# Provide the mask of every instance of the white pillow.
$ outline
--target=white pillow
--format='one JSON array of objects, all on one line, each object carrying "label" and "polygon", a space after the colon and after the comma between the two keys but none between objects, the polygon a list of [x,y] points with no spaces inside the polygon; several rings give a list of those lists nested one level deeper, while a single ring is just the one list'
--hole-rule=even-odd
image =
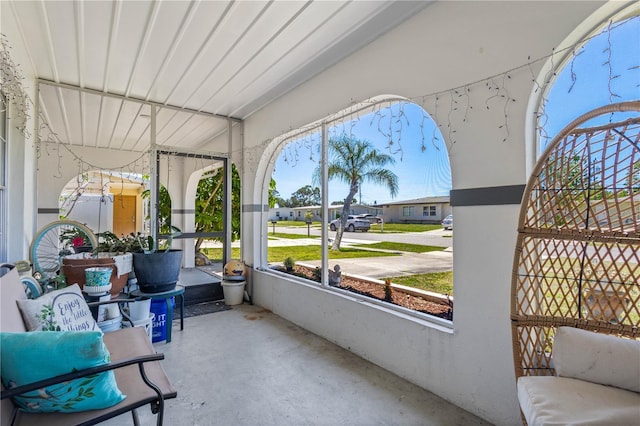
[{"label": "white pillow", "polygon": [[74,285],[45,294],[37,299],[18,300],[17,303],[28,331],[44,330],[77,331],[101,331],[94,319],[78,285]]},{"label": "white pillow", "polygon": [[622,338],[616,336],[597,333],[571,327],[559,327],[554,338],[553,351],[553,358],[557,376],[573,378],[606,385],[614,386],[640,393],[640,341]]}]

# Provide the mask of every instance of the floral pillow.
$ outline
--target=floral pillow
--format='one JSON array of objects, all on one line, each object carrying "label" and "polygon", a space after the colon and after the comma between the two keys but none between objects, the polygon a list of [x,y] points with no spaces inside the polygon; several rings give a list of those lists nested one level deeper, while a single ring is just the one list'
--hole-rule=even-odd
[{"label": "floral pillow", "polygon": [[17,301],[20,310],[25,324],[29,331],[43,330],[48,331],[98,331],[102,333],[94,319],[78,285],[74,285],[48,293],[36,299],[26,299]]},{"label": "floral pillow", "polygon": [[[0,332],[0,359],[2,384],[8,389],[78,370],[104,365],[110,363],[110,355],[102,339],[102,334],[98,332],[52,331],[14,333]],[[13,398],[15,404],[29,412],[73,412],[106,408],[117,404],[126,398],[118,389],[113,370],[92,375],[29,392]]]}]

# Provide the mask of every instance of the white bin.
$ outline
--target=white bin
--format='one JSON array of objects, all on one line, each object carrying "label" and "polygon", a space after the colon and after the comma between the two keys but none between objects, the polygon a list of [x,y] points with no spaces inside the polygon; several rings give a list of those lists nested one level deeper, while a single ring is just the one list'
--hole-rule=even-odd
[{"label": "white bin", "polygon": [[[133,321],[133,327],[137,327],[144,328],[146,333],[152,342],[153,321],[155,317],[155,313],[150,313],[146,319]],[[128,321],[121,323],[126,327],[131,327],[132,325]]]},{"label": "white bin", "polygon": [[243,303],[244,291],[246,280],[223,280],[221,283],[223,290],[225,302],[226,305],[238,305]]}]

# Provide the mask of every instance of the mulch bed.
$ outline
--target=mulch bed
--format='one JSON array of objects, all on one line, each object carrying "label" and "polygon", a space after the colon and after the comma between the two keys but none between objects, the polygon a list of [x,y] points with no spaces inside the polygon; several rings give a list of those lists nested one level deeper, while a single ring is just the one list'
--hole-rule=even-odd
[{"label": "mulch bed", "polygon": [[[413,295],[405,293],[392,287],[391,292],[391,303],[413,310],[449,320],[452,320],[453,312],[452,304],[441,304]],[[353,292],[362,295],[385,301],[385,290],[384,285],[366,280],[351,277],[343,275],[339,288]],[[293,271],[287,273],[318,282],[320,281],[314,277],[314,270],[300,265],[295,265]],[[278,270],[286,272],[283,268]]]}]

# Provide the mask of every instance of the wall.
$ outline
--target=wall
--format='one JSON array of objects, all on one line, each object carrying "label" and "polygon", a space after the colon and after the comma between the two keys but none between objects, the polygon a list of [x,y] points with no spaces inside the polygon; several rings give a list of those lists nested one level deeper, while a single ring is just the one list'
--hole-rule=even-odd
[{"label": "wall", "polygon": [[[278,147],[268,143],[284,129],[294,129],[373,96],[389,94],[420,100],[425,95],[425,108],[445,129],[450,125],[456,132],[443,131],[449,151],[454,189],[463,189],[525,184],[528,153],[533,140],[532,132],[527,133],[528,103],[534,91],[532,76],[538,75],[544,60],[514,71],[503,81],[477,84],[464,94],[475,107],[464,114],[450,106],[456,94],[449,90],[528,63],[528,58],[542,58],[562,43],[564,37],[604,3],[603,2],[437,2],[377,40],[265,108],[245,121],[245,178],[253,178],[255,184],[244,188],[243,243],[245,261],[257,268],[252,272],[254,302],[295,323],[334,342],[498,425],[520,424],[514,381],[509,313],[511,272],[519,205],[453,206],[456,221],[454,262],[456,297],[453,329],[444,329],[311,286],[294,282],[260,269],[266,264],[266,220],[263,214],[266,188]],[[507,104],[496,101],[494,86],[513,100]],[[438,100],[427,95],[443,91]]]},{"label": "wall", "polygon": [[35,144],[36,124],[34,118],[34,105],[32,100],[36,99],[35,83],[30,59],[25,55],[19,31],[9,13],[1,13],[1,33],[11,41],[10,57],[24,78],[22,82],[23,88],[29,97],[30,117],[26,122],[27,132],[23,133],[15,128],[11,107],[9,108],[7,162],[7,261],[12,262],[29,258],[29,246],[36,229],[36,216],[24,213],[35,211],[36,165],[36,155]]},{"label": "wall", "polygon": [[73,209],[67,216],[68,219],[77,221],[86,225],[95,232],[103,232],[108,231],[113,232],[113,210],[114,198],[113,194],[106,194],[103,196],[96,194],[90,194],[86,195],[82,195],[78,200]]},{"label": "wall", "polygon": [[[37,219],[38,229],[50,222],[58,219],[59,197],[64,186],[78,175],[78,163],[64,148],[58,153],[58,144],[50,143],[43,143],[40,156],[37,163],[38,168],[37,205],[39,212]],[[117,150],[83,147],[72,147],[74,154],[80,157],[88,164],[96,164],[105,169],[111,169],[118,170],[123,164],[127,164],[136,156],[148,156],[148,154],[140,153],[135,153],[130,157],[123,157],[121,152]],[[142,161],[138,161],[134,166],[128,167],[127,171],[139,173],[148,173],[148,170],[136,169],[142,165]],[[94,229],[95,232],[101,232],[107,228],[99,230]],[[112,229],[112,222],[107,227]]]},{"label": "wall", "polygon": [[[383,207],[383,216],[386,223],[396,223],[411,222],[416,223],[420,222],[427,223],[434,223],[439,222],[452,212],[451,207],[449,203],[408,203],[403,205],[401,204],[388,205]],[[423,216],[423,208],[428,208],[431,206],[436,206],[436,212],[435,216]],[[413,206],[412,216],[408,217],[405,217],[403,208],[406,207]]]}]

